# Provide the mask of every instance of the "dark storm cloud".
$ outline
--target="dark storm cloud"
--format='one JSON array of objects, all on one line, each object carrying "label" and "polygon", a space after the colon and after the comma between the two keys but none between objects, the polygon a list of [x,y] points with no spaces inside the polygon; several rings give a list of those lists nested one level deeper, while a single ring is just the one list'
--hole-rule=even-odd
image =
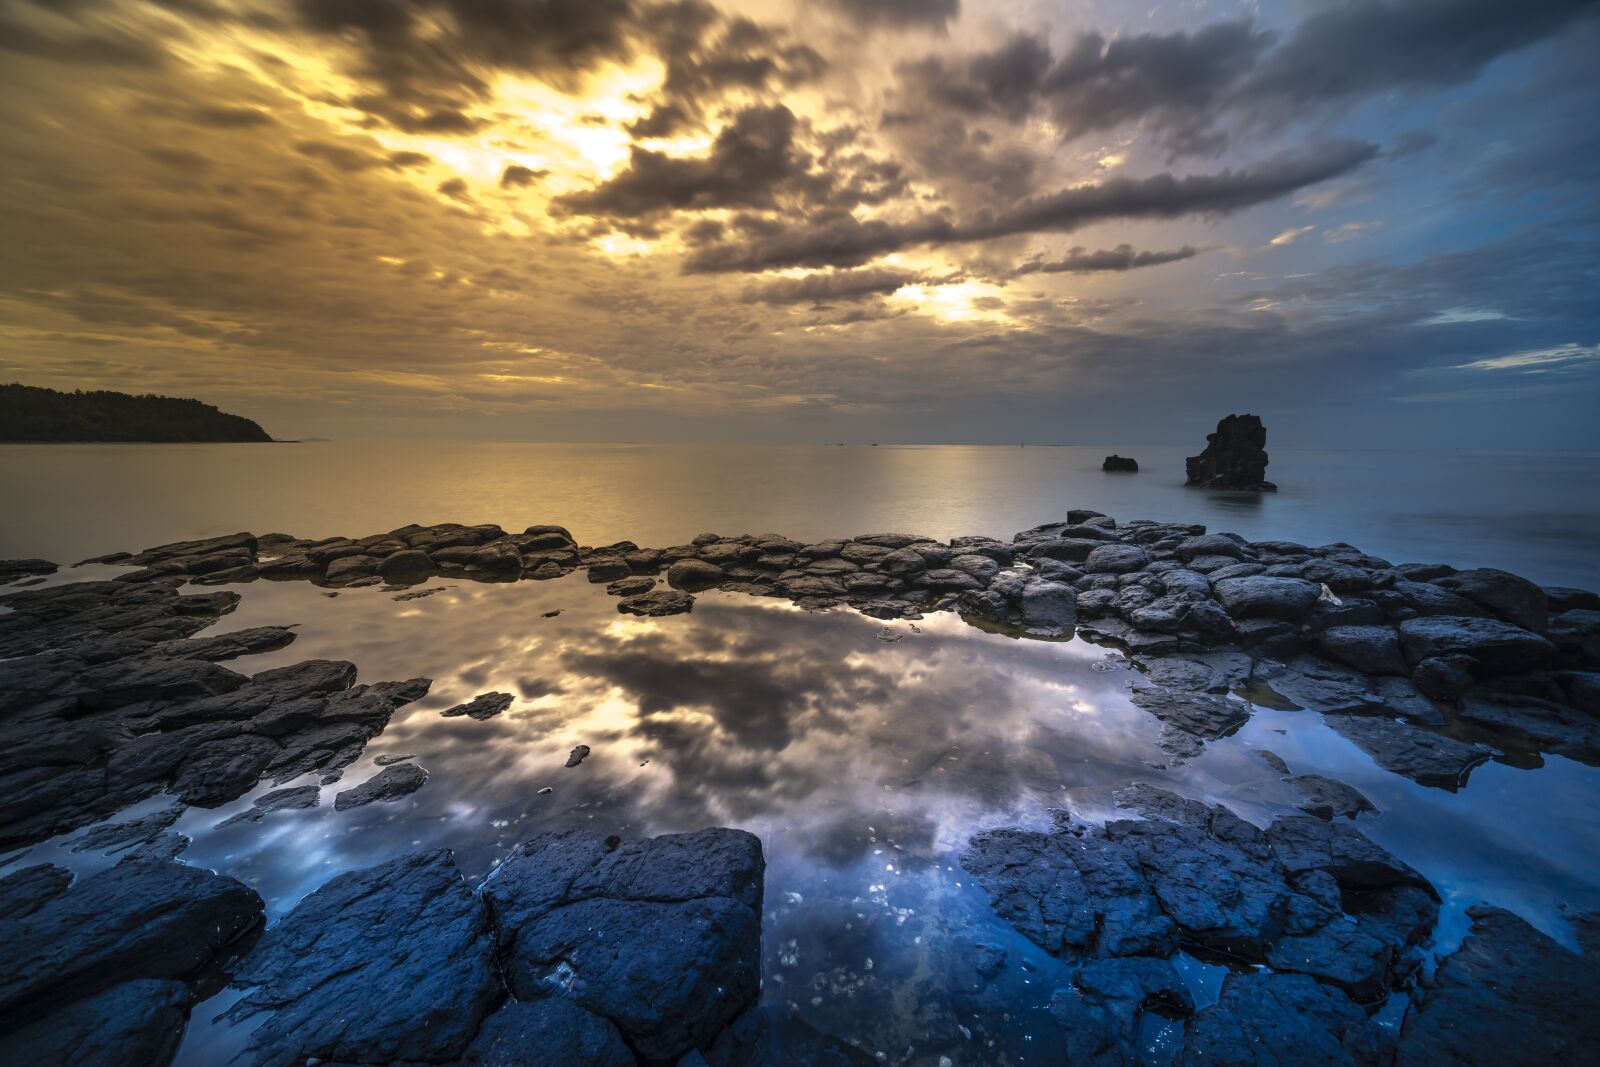
[{"label": "dark storm cloud", "polygon": [[1199,250],[1190,246],[1164,251],[1136,251],[1131,245],[1122,244],[1112,249],[1092,251],[1074,247],[1063,259],[1051,261],[1036,260],[1023,264],[1015,270],[1014,277],[1037,273],[1075,273],[1118,272],[1181,261],[1195,257]]},{"label": "dark storm cloud", "polygon": [[1386,92],[1447,87],[1471,82],[1492,60],[1546,38],[1599,5],[1595,0],[1535,0],[1527,4],[1508,4],[1500,0],[1361,0],[1319,9],[1281,38],[1250,21],[1222,21],[1192,32],[1127,34],[1109,38],[1097,32],[1082,33],[1056,58],[1041,35],[1020,34],[998,49],[958,59],[931,58],[901,67],[902,103],[927,101],[964,115],[1000,115],[1015,121],[1041,111],[1052,117],[1066,139],[1146,121],[1175,154],[1215,152],[1227,143],[1221,126],[1230,116],[1245,122],[1281,123],[1308,116],[1320,108]]},{"label": "dark storm cloud", "polygon": [[960,13],[960,0],[825,0],[832,6],[863,25],[903,26],[913,24],[943,26]]},{"label": "dark storm cloud", "polygon": [[726,18],[702,0],[680,0],[647,8],[641,16],[641,35],[649,39],[666,69],[659,100],[650,113],[628,127],[635,138],[665,137],[700,123],[705,108],[732,90],[760,91],[771,86],[792,87],[815,78],[828,66],[817,50],[746,18]]},{"label": "dark storm cloud", "polygon": [[1377,146],[1349,141],[1326,144],[1300,155],[1282,156],[1242,168],[1185,177],[1164,174],[1142,179],[1117,178],[1029,199],[1002,213],[980,214],[960,223],[938,214],[906,222],[891,222],[881,219],[859,220],[847,212],[824,210],[803,225],[749,232],[743,241],[708,244],[690,255],[688,269],[701,272],[756,271],[781,267],[858,266],[878,256],[913,246],[959,243],[1033,233],[1068,232],[1096,222],[1122,218],[1174,218],[1191,214],[1226,215],[1350,172],[1376,156]]},{"label": "dark storm cloud", "polygon": [[924,280],[920,275],[903,271],[883,269],[860,270],[817,273],[795,278],[781,278],[750,289],[743,296],[744,302],[783,305],[837,301],[853,301],[888,295],[905,286]]},{"label": "dark storm cloud", "polygon": [[360,56],[352,74],[375,85],[377,91],[353,98],[349,103],[403,129],[419,132],[468,132],[476,126],[464,109],[488,97],[493,71],[506,70],[540,76],[561,85],[605,60],[625,57],[632,50],[628,30],[637,10],[633,0],[296,0],[295,8],[302,26],[314,32],[350,40]]},{"label": "dark storm cloud", "polygon": [[158,43],[128,34],[114,27],[100,26],[92,30],[76,29],[68,31],[45,30],[27,21],[9,18],[0,10],[0,52],[64,64],[99,67],[158,68],[166,62],[167,54]]},{"label": "dark storm cloud", "polygon": [[795,144],[796,117],[782,106],[747,108],[719,133],[707,157],[679,158],[634,146],[628,169],[593,189],[560,197],[554,202],[558,210],[630,221],[673,210],[772,206],[780,192],[810,194],[822,188],[822,179],[812,174],[812,157]]}]

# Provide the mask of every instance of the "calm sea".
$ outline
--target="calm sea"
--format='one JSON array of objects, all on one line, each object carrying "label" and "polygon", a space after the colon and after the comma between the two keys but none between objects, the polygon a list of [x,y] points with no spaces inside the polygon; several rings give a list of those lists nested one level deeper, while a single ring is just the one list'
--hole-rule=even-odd
[{"label": "calm sea", "polygon": [[[1004,537],[1077,508],[1092,508],[1117,517],[1193,521],[1255,539],[1288,539],[1310,544],[1345,541],[1392,560],[1503,567],[1543,583],[1600,587],[1600,456],[1483,456],[1381,452],[1274,452],[1269,473],[1282,488],[1274,495],[1218,493],[1183,487],[1183,449],[1087,447],[580,445],[430,441],[363,441],[274,445],[96,445],[0,446],[0,557],[41,556],[66,563],[92,555],[243,529],[308,536],[366,535],[412,522],[496,522],[508,528],[559,522],[588,544],[627,539],[656,547],[679,543],[701,532],[775,532],[806,540],[892,529],[943,537],[974,533]],[[1144,470],[1139,475],[1105,475],[1099,463],[1111,450],[1138,457]]]}]

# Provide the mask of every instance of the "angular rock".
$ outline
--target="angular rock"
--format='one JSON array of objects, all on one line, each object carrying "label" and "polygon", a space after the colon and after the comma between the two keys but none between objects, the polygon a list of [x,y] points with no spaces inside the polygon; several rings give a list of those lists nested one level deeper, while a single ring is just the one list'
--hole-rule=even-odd
[{"label": "angular rock", "polygon": [[494,939],[487,911],[463,880],[449,851],[441,849],[403,857],[366,870],[342,874],[302,900],[263,935],[232,980],[249,991],[225,1014],[243,1020],[270,1011],[250,1034],[247,1052],[259,1067],[290,1067],[315,1059],[356,1064],[453,1060],[465,1054],[488,1011],[503,995],[494,971]]},{"label": "angular rock", "polygon": [[343,811],[375,802],[390,802],[402,799],[420,789],[427,780],[428,772],[415,763],[403,763],[387,767],[362,784],[337,794],[335,798],[335,811]]},{"label": "angular rock", "polygon": [[1374,716],[1324,715],[1325,724],[1363,749],[1384,769],[1426,785],[1438,787],[1453,792],[1465,785],[1470,771],[1496,754],[1493,750],[1459,741],[1409,724]]},{"label": "angular rock", "polygon": [[1591,955],[1577,956],[1508,911],[1479,905],[1468,909],[1472,930],[1457,951],[1442,961],[1432,982],[1414,1002],[1402,1032],[1398,1063],[1403,1067],[1456,1065],[1551,1064],[1589,1062],[1600,1040],[1600,989],[1594,981],[1596,961]]},{"label": "angular rock", "polygon": [[1088,573],[1126,574],[1143,569],[1151,562],[1151,557],[1144,549],[1136,545],[1112,544],[1104,544],[1090,551],[1085,558],[1083,569]]},{"label": "angular rock", "polygon": [[1302,974],[1262,974],[1228,974],[1218,1002],[1196,1014],[1188,1029],[1185,1045],[1176,1062],[1181,1067],[1289,1067],[1296,1064],[1341,1065],[1377,1067],[1388,1063],[1393,1053],[1392,1042],[1346,994]]},{"label": "angular rock", "polygon": [[1276,486],[1264,478],[1269,456],[1265,450],[1266,430],[1258,415],[1228,415],[1219,422],[1215,432],[1207,435],[1207,445],[1200,455],[1188,458],[1186,462],[1187,484],[1217,489],[1268,491],[1275,490]]},{"label": "angular rock", "polygon": [[1288,782],[1301,796],[1300,809],[1315,817],[1326,820],[1338,817],[1354,819],[1362,813],[1375,812],[1376,808],[1362,793],[1347,784],[1320,775],[1310,774],[1288,778]]},{"label": "angular rock", "polygon": [[270,813],[283,810],[302,810],[317,807],[320,797],[320,789],[315,784],[274,790],[258,797],[250,808],[216,824],[216,828],[220,829],[244,823],[258,822]]},{"label": "angular rock", "polygon": [[135,979],[183,979],[198,972],[234,941],[260,922],[264,905],[256,893],[238,881],[197,867],[133,857],[82,879],[28,915],[0,917],[0,949],[8,963],[0,974],[0,1017],[31,1004],[59,1005]]},{"label": "angular rock", "polygon": [[467,717],[480,721],[486,721],[500,715],[511,706],[515,699],[514,695],[500,692],[491,692],[478,695],[470,702],[452,707],[440,713],[442,717]]},{"label": "angular rock", "polygon": [[1330,874],[1343,890],[1352,891],[1412,886],[1426,891],[1437,900],[1437,893],[1423,876],[1352,827],[1308,816],[1278,818],[1265,833],[1272,853],[1291,875],[1316,869]]},{"label": "angular rock", "polygon": [[185,983],[169,980],[143,979],[125,982],[75,1002],[0,1037],[0,1062],[31,1067],[166,1067],[180,1044],[186,1023],[191,995]]},{"label": "angular rock", "polygon": [[628,843],[579,830],[543,835],[521,845],[489,874],[480,890],[494,917],[497,939],[514,995],[524,1000],[561,993],[586,1010],[613,1023],[633,1049],[649,1061],[671,1061],[695,1048],[704,1047],[757,998],[760,975],[760,920],[764,864],[758,839],[740,831],[717,829]]},{"label": "angular rock", "polygon": [[663,617],[691,612],[694,604],[694,597],[688,593],[674,589],[664,589],[627,597],[618,603],[618,612],[645,617]]}]

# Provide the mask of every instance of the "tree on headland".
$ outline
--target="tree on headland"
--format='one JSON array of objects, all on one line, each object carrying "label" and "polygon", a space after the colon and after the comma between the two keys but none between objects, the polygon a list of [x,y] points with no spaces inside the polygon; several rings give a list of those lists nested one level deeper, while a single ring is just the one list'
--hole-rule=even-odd
[{"label": "tree on headland", "polygon": [[16,383],[0,385],[0,442],[269,442],[273,440],[256,422],[193,399],[168,397],[153,394],[133,395],[112,391],[60,391]]}]

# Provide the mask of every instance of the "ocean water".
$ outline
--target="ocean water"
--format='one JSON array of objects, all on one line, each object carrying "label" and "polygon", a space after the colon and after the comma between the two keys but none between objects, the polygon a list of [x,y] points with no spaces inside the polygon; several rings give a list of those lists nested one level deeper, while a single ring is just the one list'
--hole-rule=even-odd
[{"label": "ocean water", "polygon": [[[1276,494],[1220,493],[1183,487],[1183,449],[1088,447],[568,445],[439,441],[356,441],[273,445],[0,445],[0,557],[39,556],[63,562],[180,539],[245,530],[312,536],[375,534],[410,522],[498,523],[510,530],[539,522],[566,525],[582,543],[678,544],[701,532],[775,532],[806,540],[895,529],[942,538],[976,533],[1007,538],[1020,529],[1059,519],[1068,508],[1093,508],[1118,518],[1197,522],[1255,539],[1287,539],[1315,545],[1341,540],[1391,560],[1502,567],[1542,583],[1600,587],[1600,456],[1481,456],[1384,452],[1274,452],[1269,474],[1281,487]],[[1112,450],[1140,459],[1138,475],[1104,475],[1099,463]]]},{"label": "ocean water", "polygon": [[[1385,771],[1311,712],[1252,707],[1248,723],[1182,763],[1157,746],[1163,725],[1129,701],[1132,664],[1083,640],[1029,640],[981,631],[949,613],[885,624],[844,609],[809,614],[787,603],[720,592],[701,594],[691,615],[637,620],[580,573],[553,581],[492,584],[437,578],[417,600],[378,588],[326,590],[302,581],[236,585],[244,600],[213,632],[294,623],[298,638],[285,649],[228,663],[245,674],[310,658],[350,659],[364,681],[429,676],[431,694],[403,709],[312,810],[272,813],[261,822],[219,827],[273,784],[215,810],[189,809],[174,828],[193,838],[183,860],[243,878],[264,896],[271,922],[333,876],[423,848],[449,846],[472,883],[527,836],[568,826],[633,837],[726,824],[759,834],[767,857],[762,999],[892,1065],[1060,1063],[1045,1005],[1070,971],[998,919],[958,859],[968,837],[985,827],[1047,825],[1060,808],[1091,821],[1116,816],[1112,791],[1139,780],[1226,805],[1260,825],[1294,810],[1297,795],[1256,755],[1270,749],[1297,774],[1320,773],[1356,786],[1379,808],[1357,827],[1434,881],[1445,902],[1432,952],[1451,952],[1466,930],[1466,907],[1481,901],[1507,907],[1569,945],[1568,913],[1600,906],[1600,769],[1522,749],[1475,768],[1459,791],[1425,787]],[[410,443],[259,446],[0,447],[0,556],[37,555],[62,560],[240,529],[307,536],[376,533],[409,522],[564,523],[585,543],[676,544],[699,532],[779,532],[806,539],[879,530],[1003,536],[1085,506],[1119,516],[1190,520],[1260,538],[1350,542],[1389,558],[1503,566],[1548,583],[1598,586],[1596,460],[1281,453],[1271,467],[1283,491],[1259,498],[1185,490],[1179,451],[1135,450],[1147,473],[1110,477],[1097,470],[1106,449],[605,447]],[[176,1063],[196,1067],[231,1062],[252,1028],[218,1017],[239,994],[227,989],[196,1006]],[[430,773],[425,787],[403,801],[335,812],[333,796],[378,772],[375,756],[408,753]],[[971,942],[1003,947],[1007,963],[983,1004],[960,993]],[[74,833],[0,860],[0,871],[47,860],[88,872],[118,857],[72,851]],[[439,713],[492,690],[515,695],[511,709],[488,722]],[[1180,955],[1180,967],[1201,1006],[1214,999],[1224,968]],[[1140,1034],[1153,1063],[1174,1045],[1173,1023]],[[93,564],[51,580],[105,577],[117,569]],[[1397,995],[1379,1017],[1394,1026],[1406,1007]],[[578,768],[563,766],[578,743],[593,750]],[[166,806],[159,797],[116,818]]]}]

